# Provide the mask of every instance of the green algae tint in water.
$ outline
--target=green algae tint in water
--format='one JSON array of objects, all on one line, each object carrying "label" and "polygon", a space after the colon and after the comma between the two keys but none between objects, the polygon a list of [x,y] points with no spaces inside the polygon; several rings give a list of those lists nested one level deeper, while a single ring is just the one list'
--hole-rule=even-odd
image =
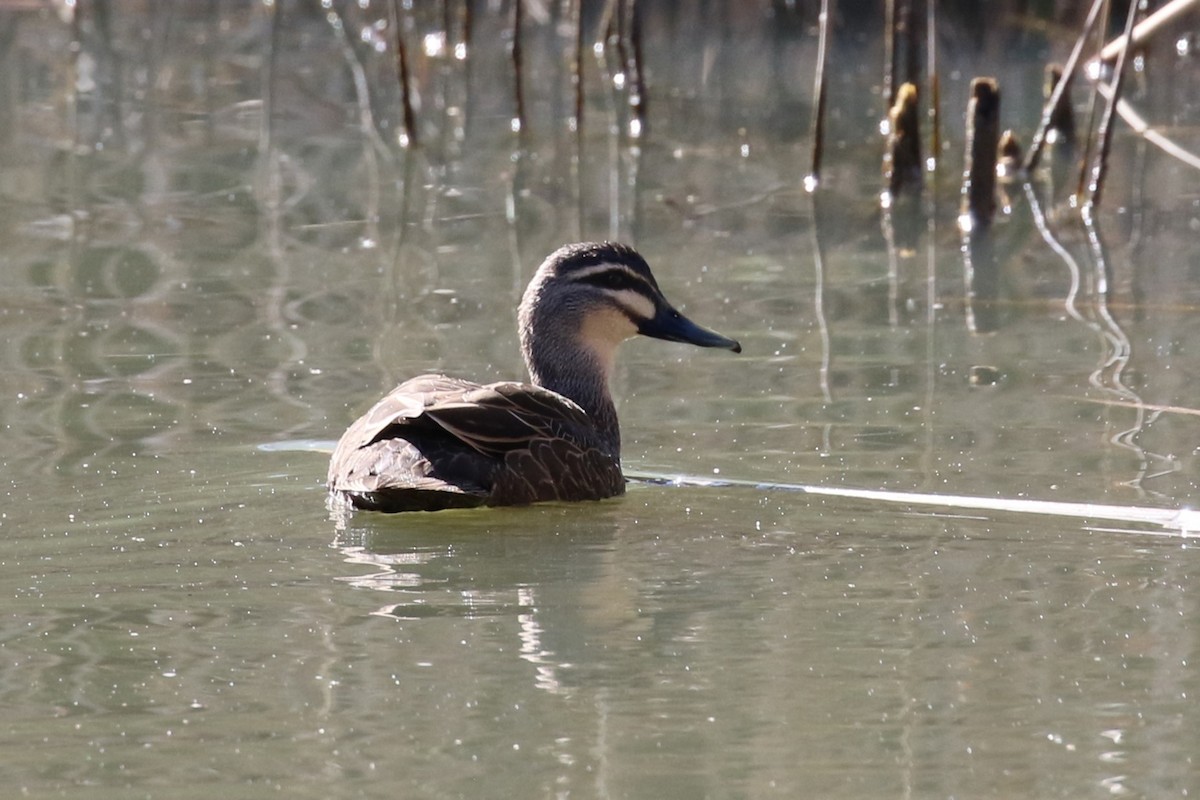
[{"label": "green algae tint in water", "polygon": [[[479,9],[467,60],[452,59],[460,33],[440,40],[441,11],[404,11],[422,146],[401,150],[391,21],[384,7],[333,9],[336,21],[294,6],[136,8],[116,2],[67,22],[42,11],[8,11],[0,44],[7,112],[0,121],[0,446],[1,482],[0,771],[11,793],[39,797],[626,797],[1185,797],[1200,791],[1194,543],[1145,524],[806,495],[780,484],[952,495],[1176,509],[1196,503],[1196,293],[1190,272],[1198,177],[1118,127],[1096,249],[1060,202],[1063,183],[1034,193],[1060,250],[1045,241],[1019,186],[993,228],[1001,279],[991,300],[971,291],[952,215],[968,77],[1003,75],[1005,123],[1028,131],[1040,100],[1041,61],[1065,56],[1071,37],[1044,39],[1050,24],[987,27],[943,9],[944,139],[930,225],[896,215],[890,252],[878,209],[880,33],[857,12],[834,32],[829,157],[817,202],[802,192],[814,41],[804,14],[720,5],[719,26],[692,8],[643,9],[650,123],[637,147],[625,136],[624,97],[610,95],[589,57],[582,140],[568,134],[569,79],[546,20],[526,19],[527,123],[512,137],[507,17]],[[609,237],[634,241],[681,310],[743,341],[739,357],[644,340],[623,346],[615,380],[628,472],[734,481],[705,487],[632,483],[627,496],[607,502],[424,515],[329,517],[324,506],[325,445],[397,380],[432,370],[488,381],[522,376],[513,311],[540,258],[566,240]],[[1183,140],[1195,129],[1195,74],[1172,46],[1149,55],[1137,107]]]}]

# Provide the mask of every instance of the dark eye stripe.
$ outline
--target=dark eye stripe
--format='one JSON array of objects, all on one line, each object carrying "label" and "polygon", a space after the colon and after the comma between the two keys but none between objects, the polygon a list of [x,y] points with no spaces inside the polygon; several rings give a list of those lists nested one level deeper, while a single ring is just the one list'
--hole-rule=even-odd
[{"label": "dark eye stripe", "polygon": [[647,287],[644,281],[621,269],[611,269],[593,273],[580,278],[579,282],[606,289],[618,291],[623,290],[637,291],[646,294]]}]

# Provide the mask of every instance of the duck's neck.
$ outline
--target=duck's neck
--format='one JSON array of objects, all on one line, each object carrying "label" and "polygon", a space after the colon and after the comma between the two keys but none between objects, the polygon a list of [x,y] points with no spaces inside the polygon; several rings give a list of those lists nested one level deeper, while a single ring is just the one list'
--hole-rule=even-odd
[{"label": "duck's neck", "polygon": [[533,383],[562,395],[579,405],[593,421],[602,447],[614,458],[620,458],[620,432],[616,410],[608,388],[608,382],[611,360],[574,342],[538,339],[538,347],[531,347],[528,342],[523,343],[525,359]]}]

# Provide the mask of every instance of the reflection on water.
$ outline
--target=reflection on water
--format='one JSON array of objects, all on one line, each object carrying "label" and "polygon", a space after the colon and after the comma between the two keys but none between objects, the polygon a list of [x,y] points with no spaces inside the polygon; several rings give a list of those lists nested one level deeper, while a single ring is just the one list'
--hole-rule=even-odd
[{"label": "reflection on water", "polygon": [[[1103,206],[1089,219],[1065,202],[1079,175],[1072,155],[1051,149],[1037,183],[1006,185],[984,251],[962,252],[957,190],[966,89],[973,75],[1001,75],[1004,124],[1023,130],[1036,120],[1046,57],[1062,58],[1081,10],[1062,4],[1057,17],[983,25],[972,8],[942,10],[943,149],[923,195],[879,210],[882,53],[874,6],[845,3],[832,41],[829,132],[820,192],[806,194],[814,15],[791,4],[643,4],[649,125],[635,142],[613,49],[584,58],[584,116],[572,130],[571,13],[563,4],[524,4],[525,123],[515,136],[507,9],[447,4],[77,4],[78,13],[0,1],[0,462],[3,466],[0,699],[8,781],[30,794],[188,796],[227,787],[236,794],[462,796],[1173,796],[1196,792],[1197,685],[1191,541],[1135,535],[1120,522],[1012,513],[1020,499],[1179,510],[1196,497],[1197,173],[1118,127]],[[685,311],[742,340],[744,355],[720,365],[683,347],[626,345],[615,377],[629,471],[697,478],[688,486],[633,484],[627,497],[597,504],[329,520],[324,507],[325,443],[396,380],[435,369],[486,381],[521,375],[513,309],[536,263],[565,239],[633,239]],[[1147,53],[1127,100],[1177,141],[1196,147],[1198,96],[1187,20]],[[942,509],[782,491],[785,484],[982,497],[997,504]],[[402,105],[392,41],[398,25],[407,39],[418,147],[401,147]],[[605,21],[587,4],[587,42]]]}]

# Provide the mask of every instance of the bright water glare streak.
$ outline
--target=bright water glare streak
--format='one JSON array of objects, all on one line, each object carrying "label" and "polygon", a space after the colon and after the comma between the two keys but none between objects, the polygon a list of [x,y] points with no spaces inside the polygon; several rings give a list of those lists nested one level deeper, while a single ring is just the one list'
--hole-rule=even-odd
[{"label": "bright water glare streak", "polygon": [[806,494],[866,500],[884,503],[999,512],[1158,525],[1165,529],[1161,534],[1187,539],[1200,537],[1200,512],[1190,508],[1164,509],[1147,507],[1006,498],[860,489],[825,486],[662,475],[628,472],[630,479],[680,486],[714,487],[723,486],[741,486],[762,490],[801,492]]}]

